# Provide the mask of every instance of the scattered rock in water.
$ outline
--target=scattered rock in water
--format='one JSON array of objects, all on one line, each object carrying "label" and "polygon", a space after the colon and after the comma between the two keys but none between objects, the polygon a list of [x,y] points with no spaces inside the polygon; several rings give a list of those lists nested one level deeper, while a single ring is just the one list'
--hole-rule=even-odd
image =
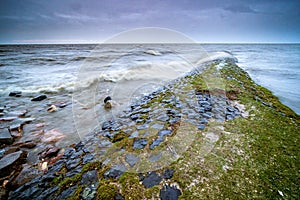
[{"label": "scattered rock in water", "polygon": [[5,108],[1,106],[0,109],[0,113],[2,113],[3,112]]},{"label": "scattered rock in water", "polygon": [[180,190],[175,187],[170,186],[168,185],[164,185],[162,189],[160,191],[160,199],[163,200],[177,200],[181,194],[182,194]]},{"label": "scattered rock in water", "polygon": [[55,105],[51,105],[47,110],[47,112],[51,112],[49,113],[56,112],[57,111],[57,107]]},{"label": "scattered rock in water", "polygon": [[16,97],[21,97],[22,96],[22,92],[20,91],[13,91],[9,93],[9,96]]},{"label": "scattered rock in water", "polygon": [[33,141],[29,140],[31,141],[19,142],[14,144],[14,146],[17,146],[21,148],[26,148],[30,149],[36,147],[37,143],[34,141]]},{"label": "scattered rock in water", "polygon": [[10,116],[25,117],[25,116],[27,112],[27,110],[22,110],[18,111],[13,111],[8,113],[9,117]]},{"label": "scattered rock in water", "polygon": [[0,129],[0,145],[3,144],[11,144],[15,141],[14,140],[8,129],[9,128],[3,128],[5,129]]},{"label": "scattered rock in water", "polygon": [[53,130],[48,131],[45,133],[44,134],[41,139],[42,142],[49,143],[54,143],[64,138],[65,138],[65,134],[62,133],[55,129],[51,129]]},{"label": "scattered rock in water", "polygon": [[47,96],[45,95],[41,95],[37,96],[30,100],[33,101],[41,101],[47,98]]},{"label": "scattered rock in water", "polygon": [[162,177],[158,174],[155,172],[151,172],[148,174],[149,175],[145,177],[142,183],[146,188],[150,188],[154,186],[159,184],[162,180]]},{"label": "scattered rock in water", "polygon": [[0,160],[0,178],[10,175],[14,170],[26,161],[27,153],[28,152],[22,151],[17,151],[19,152],[12,153],[5,156]]},{"label": "scattered rock in water", "polygon": [[0,118],[0,121],[5,122],[9,122],[14,120],[18,118],[16,117],[2,117],[4,118]]}]

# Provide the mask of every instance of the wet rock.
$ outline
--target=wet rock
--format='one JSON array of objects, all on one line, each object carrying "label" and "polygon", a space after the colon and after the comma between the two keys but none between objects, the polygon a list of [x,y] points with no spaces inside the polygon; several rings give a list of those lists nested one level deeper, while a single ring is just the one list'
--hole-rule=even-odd
[{"label": "wet rock", "polygon": [[136,139],[133,144],[133,148],[136,149],[143,149],[147,144],[148,143],[146,139]]},{"label": "wet rock", "polygon": [[177,200],[181,194],[182,194],[180,190],[175,187],[167,186],[169,185],[164,185],[162,189],[160,191],[160,199],[163,200]]},{"label": "wet rock", "polygon": [[81,159],[79,158],[75,159],[74,159],[66,161],[66,168],[69,170],[74,168],[80,164],[81,163],[79,163]]},{"label": "wet rock", "polygon": [[12,136],[7,128],[3,128],[5,129],[0,129],[0,145],[3,144],[12,144],[14,140]]},{"label": "wet rock", "polygon": [[171,179],[173,177],[174,171],[175,170],[169,169],[165,169],[163,173],[163,178],[166,179]]},{"label": "wet rock", "polygon": [[172,133],[172,131],[170,130],[162,130],[158,132],[158,136],[163,137],[167,135],[171,135]]},{"label": "wet rock", "polygon": [[111,123],[108,121],[107,121],[103,123],[102,126],[102,130],[106,130],[110,128],[111,127]]},{"label": "wet rock", "polygon": [[63,190],[61,194],[57,196],[57,199],[66,199],[74,194],[75,191],[78,186],[76,185],[73,186],[68,188],[64,190]]},{"label": "wet rock", "polygon": [[47,96],[45,95],[41,95],[37,96],[30,100],[33,101],[41,101],[47,98]]},{"label": "wet rock", "polygon": [[26,161],[27,153],[28,152],[22,151],[17,151],[19,152],[12,153],[5,156],[0,160],[0,178],[7,176],[18,166]]},{"label": "wet rock", "polygon": [[169,116],[166,114],[162,114],[164,115],[161,115],[156,118],[157,120],[165,122],[169,120]]},{"label": "wet rock", "polygon": [[125,159],[126,162],[132,167],[139,161],[139,157],[136,156],[132,154],[126,154]]},{"label": "wet rock", "polygon": [[135,128],[138,130],[144,130],[149,128],[149,125],[147,124],[141,124],[143,125],[139,125]]},{"label": "wet rock", "polygon": [[27,141],[23,142],[15,143],[14,146],[17,146],[21,148],[29,148],[29,149],[33,148],[38,144],[34,141]]},{"label": "wet rock", "polygon": [[226,120],[233,120],[234,118],[234,116],[233,115],[227,114],[226,116]]},{"label": "wet rock", "polygon": [[200,124],[207,124],[209,121],[205,118],[201,118],[203,119],[200,119],[199,123],[200,121]]},{"label": "wet rock", "polygon": [[86,164],[94,159],[94,156],[92,154],[88,154],[84,156],[83,155],[82,162],[83,165]]},{"label": "wet rock", "polygon": [[148,174],[149,175],[145,177],[142,183],[146,188],[149,188],[159,184],[162,180],[162,177],[160,176],[155,172],[151,172]]},{"label": "wet rock", "polygon": [[19,174],[13,181],[12,183],[11,183],[13,187],[18,187],[32,180],[38,176],[39,176],[43,173],[42,172],[35,168],[27,164],[23,164],[23,168],[21,172]]},{"label": "wet rock", "polygon": [[51,112],[49,113],[56,112],[57,111],[57,107],[54,105],[52,105],[48,107],[47,112]]},{"label": "wet rock", "polygon": [[82,175],[81,184],[88,185],[89,185],[97,181],[98,179],[98,175],[97,170],[91,170],[93,171],[88,171]]},{"label": "wet rock", "polygon": [[45,149],[38,154],[40,158],[40,159],[44,159],[54,157],[57,155],[60,149],[59,148],[52,145],[47,145]]},{"label": "wet rock", "polygon": [[2,117],[4,118],[0,118],[0,123],[1,121],[4,122],[9,122],[14,120],[18,118],[16,117]]},{"label": "wet rock", "polygon": [[0,109],[0,113],[2,113],[3,112],[5,108],[1,106]]},{"label": "wet rock", "polygon": [[141,115],[142,114],[134,114],[130,116],[133,121],[137,120]]},{"label": "wet rock", "polygon": [[4,150],[3,148],[4,152],[4,155],[7,155],[18,151],[21,149],[18,147],[13,146],[10,146],[6,147]]},{"label": "wet rock", "polygon": [[68,177],[72,177],[77,174],[81,173],[82,169],[82,168],[79,164],[78,166],[71,170],[67,172],[65,176]]},{"label": "wet rock", "polygon": [[108,178],[118,179],[126,170],[126,169],[125,165],[116,165],[112,167],[112,168],[105,172],[103,176],[107,179]]},{"label": "wet rock", "polygon": [[22,93],[21,91],[13,91],[9,93],[9,96],[17,97],[21,97]]},{"label": "wet rock", "polygon": [[48,131],[42,136],[41,141],[47,143],[53,143],[58,141],[65,137],[65,134],[55,129],[51,129],[53,130]]},{"label": "wet rock", "polygon": [[197,128],[199,129],[197,130],[204,130],[205,129],[205,125],[201,124],[200,125],[199,124]]},{"label": "wet rock", "polygon": [[162,124],[154,124],[150,127],[154,129],[160,130],[164,128],[164,125]]},{"label": "wet rock", "polygon": [[14,131],[17,132],[15,135],[16,138],[19,134],[21,136],[23,134],[20,134],[22,132],[23,124],[18,123],[16,124],[10,125],[9,128],[10,132]]}]

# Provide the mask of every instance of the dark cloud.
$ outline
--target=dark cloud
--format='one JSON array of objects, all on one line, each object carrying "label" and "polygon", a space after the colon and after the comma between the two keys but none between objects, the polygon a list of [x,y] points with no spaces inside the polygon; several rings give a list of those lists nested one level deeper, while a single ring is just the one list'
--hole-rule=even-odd
[{"label": "dark cloud", "polygon": [[79,0],[54,0],[50,1],[32,0],[1,0],[0,15],[0,42],[11,42],[21,40],[34,40],[38,39],[49,40],[102,40],[121,31],[148,26],[162,27],[174,29],[182,32],[200,41],[217,42],[238,42],[283,41],[300,42],[300,29],[299,25],[300,17],[299,11],[300,1],[286,0],[288,1],[270,0],[252,0],[248,1],[238,0],[205,0],[201,1],[189,0],[167,0],[163,1],[155,0],[89,0],[85,1]]}]

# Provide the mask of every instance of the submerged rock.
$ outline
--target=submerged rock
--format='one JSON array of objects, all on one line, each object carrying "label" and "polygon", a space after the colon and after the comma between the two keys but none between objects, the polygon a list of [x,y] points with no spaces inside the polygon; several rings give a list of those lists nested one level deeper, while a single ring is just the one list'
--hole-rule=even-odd
[{"label": "submerged rock", "polygon": [[9,93],[9,96],[20,97],[21,97],[22,93],[21,91],[13,91]]},{"label": "submerged rock", "polygon": [[47,98],[47,96],[45,95],[41,95],[37,96],[30,100],[33,101],[41,101]]}]

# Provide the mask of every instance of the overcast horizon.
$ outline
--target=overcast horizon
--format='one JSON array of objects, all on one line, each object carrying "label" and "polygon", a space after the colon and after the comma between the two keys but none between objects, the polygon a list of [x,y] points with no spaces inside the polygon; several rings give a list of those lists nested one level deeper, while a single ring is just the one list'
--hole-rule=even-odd
[{"label": "overcast horizon", "polygon": [[[300,1],[292,0],[283,1],[275,0],[252,0],[247,2],[239,0],[213,0],[195,1],[187,0],[179,1],[133,0],[129,1],[107,0],[92,0],[84,2],[77,0],[70,0],[62,1],[54,0],[50,2],[38,0],[25,0],[21,1],[15,0],[0,0],[1,4],[0,11],[0,44],[53,43],[101,43],[122,32],[145,27],[158,27],[166,29],[170,29],[183,34],[194,41],[200,43],[300,43]],[[158,34],[155,38],[160,39]]]}]

